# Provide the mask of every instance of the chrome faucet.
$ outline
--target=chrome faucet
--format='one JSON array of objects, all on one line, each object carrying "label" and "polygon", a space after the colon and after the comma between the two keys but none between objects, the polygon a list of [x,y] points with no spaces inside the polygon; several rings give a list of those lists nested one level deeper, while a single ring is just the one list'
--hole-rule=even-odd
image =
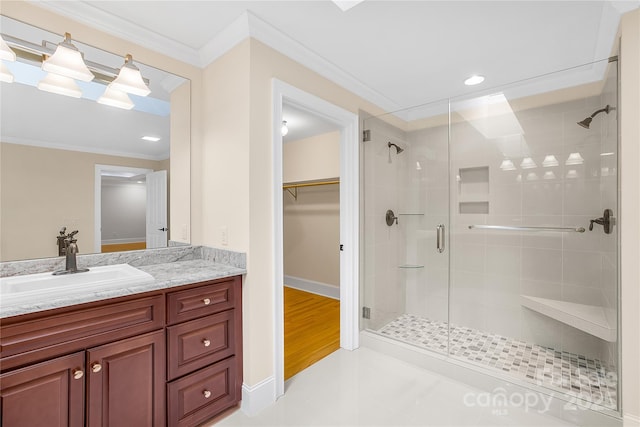
[{"label": "chrome faucet", "polygon": [[64,243],[64,252],[66,259],[65,270],[56,271],[52,274],[57,275],[70,274],[89,271],[89,269],[78,269],[77,266],[76,256],[78,252],[77,240],[73,237],[78,233],[78,229],[65,236]]}]

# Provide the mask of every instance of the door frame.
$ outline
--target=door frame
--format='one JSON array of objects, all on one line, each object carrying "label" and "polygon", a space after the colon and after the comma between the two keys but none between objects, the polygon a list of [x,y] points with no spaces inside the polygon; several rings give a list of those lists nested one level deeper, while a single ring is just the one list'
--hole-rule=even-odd
[{"label": "door frame", "polygon": [[274,371],[276,386],[276,399],[284,394],[284,304],[283,300],[284,274],[283,231],[283,146],[281,131],[283,102],[305,109],[336,124],[340,131],[340,244],[344,247],[340,254],[340,347],[352,351],[359,346],[358,312],[359,274],[359,151],[358,134],[359,124],[358,115],[344,109],[277,79],[272,79],[272,96],[273,108],[272,121],[273,161],[273,255],[275,295],[274,300]]},{"label": "door frame", "polygon": [[153,169],[110,165],[95,164],[94,194],[94,253],[101,253],[102,248],[101,247],[101,198],[102,176],[102,172],[109,170],[113,171],[134,173],[136,175],[142,175],[153,171]]}]

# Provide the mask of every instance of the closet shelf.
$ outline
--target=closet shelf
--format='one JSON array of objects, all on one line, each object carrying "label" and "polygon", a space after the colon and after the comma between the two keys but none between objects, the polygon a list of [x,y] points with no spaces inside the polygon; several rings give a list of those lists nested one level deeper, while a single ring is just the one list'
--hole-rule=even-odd
[{"label": "closet shelf", "polygon": [[617,333],[615,324],[616,320],[615,314],[613,310],[604,307],[574,303],[558,300],[521,295],[521,304],[525,307],[595,336],[609,342],[615,342],[617,338]]},{"label": "closet shelf", "polygon": [[294,198],[297,202],[297,192],[298,188],[317,186],[338,184],[341,182],[337,176],[333,178],[322,179],[316,180],[302,181],[283,183],[283,189],[289,192]]}]

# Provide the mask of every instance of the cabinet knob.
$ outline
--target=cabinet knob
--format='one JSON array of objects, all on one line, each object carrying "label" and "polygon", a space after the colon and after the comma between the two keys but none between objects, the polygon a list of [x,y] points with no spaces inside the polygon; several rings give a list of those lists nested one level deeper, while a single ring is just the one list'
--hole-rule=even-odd
[{"label": "cabinet knob", "polygon": [[209,347],[211,344],[210,340],[206,339],[203,339],[202,343],[203,343],[205,347]]},{"label": "cabinet knob", "polygon": [[82,378],[84,374],[82,370],[78,369],[77,368],[74,372],[73,370],[73,378],[77,380]]},{"label": "cabinet knob", "polygon": [[203,302],[205,305],[209,305],[211,302],[211,300],[209,298],[205,298],[204,300],[203,298]]},{"label": "cabinet knob", "polygon": [[203,394],[205,398],[209,398],[211,395],[211,391],[207,390],[205,390],[204,389]]},{"label": "cabinet knob", "polygon": [[91,365],[91,368],[92,372],[97,373],[101,371],[102,367],[99,363],[95,363]]}]

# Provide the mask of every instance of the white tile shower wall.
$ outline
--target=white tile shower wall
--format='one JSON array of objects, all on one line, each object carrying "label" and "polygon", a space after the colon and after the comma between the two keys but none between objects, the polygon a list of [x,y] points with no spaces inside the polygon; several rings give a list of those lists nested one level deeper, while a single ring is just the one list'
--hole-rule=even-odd
[{"label": "white tile shower wall", "polygon": [[[615,136],[615,130],[602,125],[607,121],[595,120],[590,131],[580,127],[575,123],[603,106],[603,96],[515,112],[524,135],[497,136],[495,132],[499,125],[491,127],[494,134],[487,137],[481,133],[490,127],[487,121],[506,122],[500,118],[484,118],[480,124],[463,121],[463,115],[456,114],[456,105],[452,104],[451,148],[451,179],[455,179],[460,168],[489,167],[489,215],[461,215],[458,210],[458,189],[455,185],[450,191],[452,220],[451,249],[452,260],[451,283],[451,322],[556,348],[610,361],[613,346],[597,338],[522,307],[518,300],[520,294],[604,306],[607,300],[615,302],[615,293],[605,287],[615,274],[615,244],[603,244],[602,228],[584,233],[527,233],[469,230],[467,225],[476,224],[569,226],[588,227],[589,219],[601,216],[604,204],[615,198],[615,162],[600,155],[605,146],[616,148],[602,132]],[[506,157],[513,162],[515,170],[503,171],[499,167]],[[524,168],[522,163],[529,156],[534,162],[536,167]],[[437,152],[436,156],[446,158],[446,146],[439,146]],[[571,153],[580,153],[582,161],[567,161]],[[603,176],[605,166],[614,177]],[[433,192],[430,180],[427,184],[427,193]]]},{"label": "white tile shower wall", "polygon": [[407,260],[411,259],[411,253],[415,248],[416,264],[425,266],[417,271],[405,270],[407,292],[406,299],[406,313],[429,318],[438,321],[448,321],[448,294],[449,266],[447,253],[442,254],[436,251],[436,228],[438,224],[448,224],[449,187],[448,172],[449,168],[447,155],[448,136],[447,127],[436,127],[413,132],[407,134],[408,147],[407,156],[408,167],[405,171],[408,191],[404,192],[404,211],[419,214],[404,219],[407,240],[413,243],[407,245]]}]

